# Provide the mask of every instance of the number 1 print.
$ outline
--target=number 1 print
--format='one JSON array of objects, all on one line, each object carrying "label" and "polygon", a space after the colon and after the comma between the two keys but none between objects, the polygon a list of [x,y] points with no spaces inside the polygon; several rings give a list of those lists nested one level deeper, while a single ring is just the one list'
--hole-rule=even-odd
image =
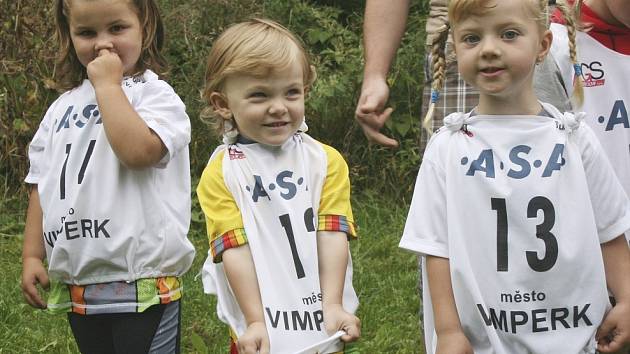
[{"label": "number 1 print", "polygon": [[284,214],[279,216],[282,227],[284,228],[289,242],[294,263],[298,279],[304,278],[305,274],[304,269],[299,256],[296,245],[295,238],[289,214]]},{"label": "number 1 print", "polygon": [[[66,145],[65,152],[66,156],[63,164],[60,176],[60,199],[63,200],[66,198],[66,172],[67,164],[70,154],[72,148],[72,144],[70,143]],[[77,179],[78,184],[82,184],[88,164],[93,152],[95,146],[96,140],[90,140],[87,150],[83,159],[82,164],[79,171]]]}]

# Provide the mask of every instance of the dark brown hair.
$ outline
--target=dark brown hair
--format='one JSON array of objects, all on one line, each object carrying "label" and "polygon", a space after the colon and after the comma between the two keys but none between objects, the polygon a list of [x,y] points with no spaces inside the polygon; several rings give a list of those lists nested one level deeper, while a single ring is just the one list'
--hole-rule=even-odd
[{"label": "dark brown hair", "polygon": [[[160,54],[164,41],[164,29],[158,8],[153,0],[126,0],[132,3],[138,17],[142,31],[142,49],[133,76],[138,76],[149,68],[159,74],[163,73],[166,69],[166,59]],[[64,91],[79,86],[83,80],[87,78],[86,68],[80,62],[76,54],[71,38],[68,18],[70,11],[70,0],[57,0],[55,6],[56,28],[56,38],[59,45],[59,53],[56,59],[56,65],[54,74],[55,88]]]}]

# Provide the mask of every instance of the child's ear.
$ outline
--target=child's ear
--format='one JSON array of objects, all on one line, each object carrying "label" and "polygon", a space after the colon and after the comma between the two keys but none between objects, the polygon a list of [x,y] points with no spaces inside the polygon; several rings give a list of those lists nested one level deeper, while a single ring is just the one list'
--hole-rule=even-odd
[{"label": "child's ear", "polygon": [[224,119],[232,119],[232,113],[229,107],[227,99],[222,93],[216,91],[211,93],[209,99],[214,109],[214,111]]},{"label": "child's ear", "polygon": [[317,71],[315,67],[316,66],[310,65],[309,68],[308,82],[304,82],[303,90],[304,92],[304,96],[306,97],[310,91],[311,88],[317,78]]},{"label": "child's ear", "polygon": [[542,35],[541,38],[540,44],[540,48],[539,52],[537,56],[537,62],[542,62],[550,50],[553,39],[553,35],[551,31],[549,30],[545,30]]}]

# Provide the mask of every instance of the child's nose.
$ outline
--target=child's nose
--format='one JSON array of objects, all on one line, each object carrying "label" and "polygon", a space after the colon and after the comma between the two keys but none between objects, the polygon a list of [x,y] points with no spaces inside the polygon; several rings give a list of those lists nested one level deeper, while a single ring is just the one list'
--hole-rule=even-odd
[{"label": "child's nose", "polygon": [[112,41],[107,38],[98,38],[96,42],[95,41],[95,45],[94,49],[97,54],[101,49],[106,49],[110,50],[113,49],[113,45]]},{"label": "child's nose", "polygon": [[286,106],[282,100],[280,99],[276,99],[271,102],[271,104],[269,108],[269,114],[274,115],[280,115],[285,114],[288,110]]},{"label": "child's nose", "polygon": [[500,55],[500,49],[495,41],[491,39],[486,39],[481,42],[481,53],[482,57],[486,58],[491,57],[495,57]]}]

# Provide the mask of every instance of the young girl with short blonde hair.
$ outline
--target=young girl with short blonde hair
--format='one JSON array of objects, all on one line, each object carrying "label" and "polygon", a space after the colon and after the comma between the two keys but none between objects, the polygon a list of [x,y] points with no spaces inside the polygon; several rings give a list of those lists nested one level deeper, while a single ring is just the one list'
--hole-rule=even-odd
[{"label": "young girl with short blonde hair", "polygon": [[208,106],[201,115],[214,121],[225,142],[212,155],[197,188],[200,203],[205,215],[211,250],[203,270],[205,291],[218,295],[217,310],[218,317],[230,326],[231,352],[244,354],[267,353],[281,354],[351,352],[351,346],[344,343],[355,341],[360,335],[360,322],[354,314],[359,302],[352,286],[352,269],[347,240],[357,237],[350,202],[350,186],[347,165],[338,151],[307,136],[304,120],[304,99],[316,75],[303,45],[292,33],[278,23],[263,19],[253,19],[230,27],[217,39],[210,51],[203,96]]}]

